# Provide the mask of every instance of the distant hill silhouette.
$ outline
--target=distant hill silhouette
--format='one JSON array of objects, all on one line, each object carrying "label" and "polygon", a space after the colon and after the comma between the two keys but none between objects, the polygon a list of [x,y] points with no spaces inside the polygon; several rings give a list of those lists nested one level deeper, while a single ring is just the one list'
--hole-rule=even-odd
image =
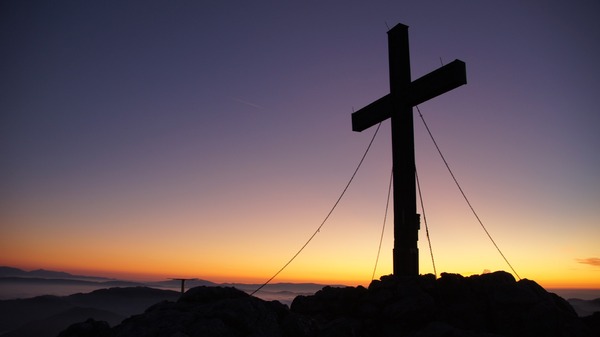
[{"label": "distant hill silhouette", "polygon": [[114,279],[102,277],[75,275],[69,273],[58,271],[53,271],[41,269],[30,271],[26,271],[16,268],[4,266],[0,266],[0,277],[3,278],[13,277],[26,278],[34,278],[57,279],[70,279],[93,280],[102,280],[109,281]]},{"label": "distant hill silhouette", "polygon": [[176,291],[155,289],[146,287],[131,287],[127,288],[119,288],[101,289],[85,294],[76,294],[68,296],[40,296],[27,299],[17,299],[0,301],[0,337],[25,337],[29,336],[46,337],[54,337],[61,331],[71,324],[91,318],[108,322],[113,325],[118,323],[124,318],[132,315],[141,313],[148,307],[156,303],[167,300],[174,301],[179,298],[180,293]]},{"label": "distant hill silhouette", "polygon": [[0,277],[0,284],[5,283],[35,284],[43,284],[66,285],[94,285],[106,287],[126,287],[143,286],[143,283],[126,281],[115,280],[105,281],[98,281],[75,279],[65,278],[52,278],[30,277]]},{"label": "distant hill silhouette", "polygon": [[[103,287],[125,287],[148,286],[153,287],[176,288],[180,287],[180,281],[176,280],[169,280],[153,282],[135,282],[102,277],[77,275],[59,271],[53,271],[41,269],[30,271],[25,271],[14,267],[0,266],[0,284],[5,283],[40,284],[71,285],[95,285]],[[194,279],[186,282],[186,287],[205,285],[216,285],[216,283],[200,279]]]},{"label": "distant hill silhouette", "polygon": [[581,317],[585,316],[589,316],[596,312],[600,312],[600,298],[592,300],[585,300],[573,298],[568,300],[568,301],[576,310]]},{"label": "distant hill silhouette", "polygon": [[161,302],[111,328],[102,322],[91,320],[73,325],[61,332],[60,337],[102,336],[106,337],[127,336],[131,337],[144,336],[311,336],[440,336],[600,336],[600,313],[580,319],[566,300],[545,290],[533,281],[524,279],[517,282],[512,275],[505,272],[495,273],[466,277],[456,274],[442,274],[438,280],[432,274],[405,278],[386,276],[371,283],[369,287],[326,287],[311,296],[297,296],[290,308],[277,301],[264,301],[232,287],[197,287],[189,290],[175,302]]}]

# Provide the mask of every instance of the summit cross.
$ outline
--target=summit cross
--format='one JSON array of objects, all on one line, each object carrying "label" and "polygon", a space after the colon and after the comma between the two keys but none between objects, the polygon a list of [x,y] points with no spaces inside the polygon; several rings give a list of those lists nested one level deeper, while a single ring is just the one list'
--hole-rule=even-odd
[{"label": "summit cross", "polygon": [[408,26],[399,24],[388,31],[388,53],[389,61],[390,93],[352,114],[352,130],[359,132],[387,119],[391,119],[393,179],[394,225],[393,275],[401,276],[419,276],[418,232],[420,225],[420,216],[416,212],[416,191],[415,176],[416,172],[414,148],[413,112],[412,107],[456,88],[466,83],[466,66],[464,62],[456,60],[414,81],[411,81],[408,33]]}]

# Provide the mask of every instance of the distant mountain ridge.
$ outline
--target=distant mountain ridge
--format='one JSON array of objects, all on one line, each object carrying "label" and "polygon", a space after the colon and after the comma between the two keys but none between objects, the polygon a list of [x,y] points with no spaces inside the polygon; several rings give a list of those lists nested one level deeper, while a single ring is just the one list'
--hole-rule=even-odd
[{"label": "distant mountain ridge", "polygon": [[147,287],[134,287],[122,288],[101,289],[87,293],[79,293],[67,296],[53,296],[47,295],[24,299],[0,300],[0,337],[52,337],[69,325],[93,317],[94,319],[106,321],[113,325],[118,323],[128,316],[142,313],[146,308],[156,303],[167,301],[176,301],[180,295],[178,291],[156,289]]},{"label": "distant mountain ridge", "polygon": [[11,276],[9,277],[0,277],[0,283],[10,283],[33,284],[45,284],[68,285],[97,285],[105,287],[128,286],[128,287],[135,286],[141,286],[145,285],[142,283],[126,281],[114,280],[105,281],[83,280],[76,278],[52,278],[30,277],[19,277]]},{"label": "distant mountain ridge", "polygon": [[[40,269],[30,271],[26,271],[21,269],[7,266],[0,266],[0,282],[4,282],[17,281],[27,283],[51,283],[74,284],[101,284],[107,287],[123,286],[127,287],[142,286],[178,287],[181,281],[172,279],[170,280],[151,282],[140,282],[123,280],[96,276],[76,275],[65,272]],[[210,281],[199,279],[194,279],[186,282],[186,288],[189,286],[210,285],[216,285],[216,283]]]},{"label": "distant mountain ridge", "polygon": [[[89,287],[83,291],[88,292],[100,288],[123,287],[146,287],[169,288],[174,289],[181,287],[181,281],[177,280],[170,280],[151,282],[141,282],[122,280],[96,276],[76,275],[65,272],[40,269],[29,271],[7,266],[0,266],[0,285],[24,285],[75,286]],[[203,285],[210,286],[217,284],[206,280],[198,279],[194,279],[186,282],[185,287],[187,290],[191,287]],[[3,293],[0,299],[14,298],[8,297]],[[41,292],[28,297],[43,295]],[[63,292],[55,295],[68,295]],[[17,296],[22,298],[24,296]]]},{"label": "distant mountain ridge", "polygon": [[53,271],[41,269],[30,271],[26,271],[17,268],[5,266],[0,266],[0,277],[10,277],[33,278],[60,279],[72,279],[95,280],[99,280],[112,281],[117,279],[111,278],[100,277],[94,276],[74,275],[69,273],[58,271]]},{"label": "distant mountain ridge", "polygon": [[[0,283],[46,284],[65,285],[96,285],[104,287],[131,287],[142,286],[166,288],[178,288],[182,285],[180,280],[172,279],[161,281],[130,281],[111,278],[92,276],[76,275],[65,272],[40,269],[29,271],[7,266],[0,266]],[[292,287],[296,289],[296,293],[306,294],[315,292],[327,285],[342,287],[346,285],[341,285],[310,283],[271,283],[263,287],[262,292],[283,292],[287,291]],[[261,284],[227,283],[217,283],[202,279],[190,279],[185,282],[185,290],[197,286],[231,286],[248,292],[252,292],[262,286]]]}]

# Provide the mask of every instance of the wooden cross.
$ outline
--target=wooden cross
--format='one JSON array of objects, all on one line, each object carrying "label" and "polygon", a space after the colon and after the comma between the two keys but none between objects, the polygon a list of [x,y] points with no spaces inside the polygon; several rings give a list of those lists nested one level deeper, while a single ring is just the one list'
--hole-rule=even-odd
[{"label": "wooden cross", "polygon": [[408,26],[399,24],[388,31],[388,47],[390,82],[390,93],[365,107],[352,114],[352,125],[353,131],[360,132],[388,118],[391,119],[393,176],[394,224],[393,274],[401,276],[415,276],[419,274],[418,250],[417,243],[420,224],[419,216],[416,212],[416,196],[413,118],[412,107],[451,90],[466,83],[466,67],[464,62],[456,60],[416,80],[411,82],[408,34]]}]

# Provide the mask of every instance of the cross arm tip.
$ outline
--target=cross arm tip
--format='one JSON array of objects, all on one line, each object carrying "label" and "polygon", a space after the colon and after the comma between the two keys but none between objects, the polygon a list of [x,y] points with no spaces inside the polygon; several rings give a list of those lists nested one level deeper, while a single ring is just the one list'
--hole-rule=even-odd
[{"label": "cross arm tip", "polygon": [[391,97],[389,94],[368,105],[353,113],[352,114],[352,130],[356,132],[360,132],[390,117],[392,109],[391,101]]}]

